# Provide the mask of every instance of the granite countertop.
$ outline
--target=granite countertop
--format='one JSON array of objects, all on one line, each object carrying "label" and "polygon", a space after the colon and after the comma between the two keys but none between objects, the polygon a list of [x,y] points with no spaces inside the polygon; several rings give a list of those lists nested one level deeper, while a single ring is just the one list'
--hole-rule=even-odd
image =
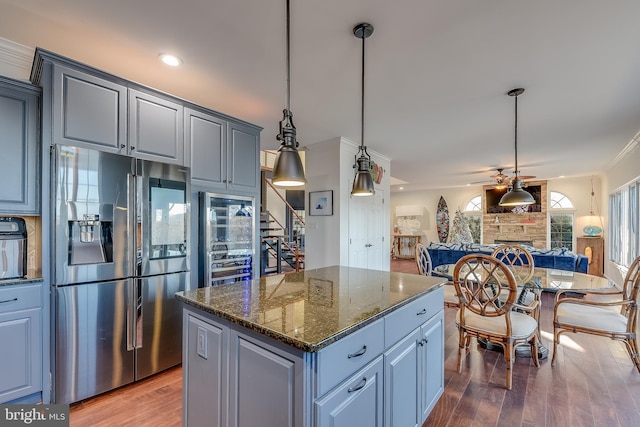
[{"label": "granite countertop", "polygon": [[0,278],[0,287],[7,286],[24,284],[38,282],[43,280],[42,275],[28,274],[24,277],[20,278],[4,279]]},{"label": "granite countertop", "polygon": [[402,306],[442,286],[447,279],[420,275],[335,266],[299,272],[262,277],[251,281],[208,287],[177,293],[176,298],[184,303],[307,352],[315,352]]}]

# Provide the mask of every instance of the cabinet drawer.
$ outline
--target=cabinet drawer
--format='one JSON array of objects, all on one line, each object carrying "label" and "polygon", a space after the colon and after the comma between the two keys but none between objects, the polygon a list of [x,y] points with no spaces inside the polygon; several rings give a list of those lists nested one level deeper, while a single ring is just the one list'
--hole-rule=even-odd
[{"label": "cabinet drawer", "polygon": [[442,286],[437,289],[432,291],[427,294],[387,315],[384,319],[385,346],[388,348],[404,337],[416,328],[425,322],[439,311],[443,309],[444,299],[444,291]]},{"label": "cabinet drawer", "polygon": [[42,295],[41,291],[42,285],[21,286],[17,285],[10,285],[8,286],[0,287],[0,313],[11,312],[31,308],[40,308],[42,304]]},{"label": "cabinet drawer", "polygon": [[353,333],[318,352],[318,368],[317,372],[321,373],[318,377],[318,390],[317,395],[323,395],[348,376],[364,366],[384,351],[384,319],[381,319]]}]

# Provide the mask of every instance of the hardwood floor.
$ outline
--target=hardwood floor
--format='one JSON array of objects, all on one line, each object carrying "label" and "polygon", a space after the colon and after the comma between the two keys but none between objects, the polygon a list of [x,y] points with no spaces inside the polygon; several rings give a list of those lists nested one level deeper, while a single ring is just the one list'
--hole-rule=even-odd
[{"label": "hardwood floor", "polygon": [[[480,348],[474,342],[463,363],[462,373],[455,372],[458,340],[454,317],[457,309],[445,308],[445,392],[422,427],[443,426],[549,426],[613,426],[628,427],[640,425],[640,375],[633,366],[622,344],[603,338],[570,333],[559,348],[557,364],[551,369],[550,362],[551,354],[537,369],[529,358],[517,358],[513,371],[513,390],[504,390],[505,366],[502,354]],[[181,424],[182,397],[181,368],[177,367],[139,383],[72,405],[70,412],[71,427],[93,426],[177,426]],[[543,293],[541,324],[544,344],[551,349],[553,294]],[[391,270],[417,274],[414,260],[392,260]]]}]

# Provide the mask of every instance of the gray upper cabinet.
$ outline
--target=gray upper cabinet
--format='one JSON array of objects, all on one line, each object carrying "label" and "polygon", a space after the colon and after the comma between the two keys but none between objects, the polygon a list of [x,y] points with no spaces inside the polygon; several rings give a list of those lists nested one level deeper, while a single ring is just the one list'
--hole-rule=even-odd
[{"label": "gray upper cabinet", "polygon": [[259,188],[260,167],[259,160],[259,135],[254,128],[240,123],[233,122],[229,122],[228,129],[227,174],[226,172],[228,188],[236,190],[247,190]]},{"label": "gray upper cabinet", "polygon": [[40,178],[39,169],[39,101],[40,91],[37,87],[11,79],[0,77],[0,151],[2,155],[0,162],[0,194],[0,213],[17,214],[39,214],[39,182]]},{"label": "gray upper cabinet", "polygon": [[222,187],[227,186],[223,181],[227,178],[223,175],[226,171],[225,163],[226,145],[226,131],[227,125],[226,120],[204,112],[189,108],[185,108],[185,137],[190,159],[192,181]]},{"label": "gray upper cabinet", "polygon": [[53,143],[57,144],[78,146],[97,149],[118,154],[127,154],[126,114],[127,108],[127,87],[71,68],[55,64],[53,68]]},{"label": "gray upper cabinet", "polygon": [[129,89],[129,155],[144,159],[158,161],[166,163],[184,164],[183,108],[181,104],[170,99],[135,89]]},{"label": "gray upper cabinet", "polygon": [[216,189],[227,191],[250,193],[255,193],[259,187],[259,128],[221,117],[209,112],[186,108],[185,113],[185,130],[191,168],[192,181]]},{"label": "gray upper cabinet", "polygon": [[185,165],[183,102],[179,99],[125,80],[42,50],[37,49],[32,81],[45,87],[45,102],[51,104],[51,143],[87,148],[154,161]]}]

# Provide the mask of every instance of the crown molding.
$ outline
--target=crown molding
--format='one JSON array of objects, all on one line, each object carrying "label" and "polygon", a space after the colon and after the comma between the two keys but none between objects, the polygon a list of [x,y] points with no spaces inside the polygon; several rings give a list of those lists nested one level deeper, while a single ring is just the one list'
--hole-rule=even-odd
[{"label": "crown molding", "polygon": [[640,142],[640,132],[638,132],[632,139],[619,153],[608,165],[607,169],[612,169],[615,165],[621,161],[627,156],[637,147]]},{"label": "crown molding", "polygon": [[10,77],[23,80],[29,80],[35,49],[12,41],[4,38],[0,37],[0,74]]}]

